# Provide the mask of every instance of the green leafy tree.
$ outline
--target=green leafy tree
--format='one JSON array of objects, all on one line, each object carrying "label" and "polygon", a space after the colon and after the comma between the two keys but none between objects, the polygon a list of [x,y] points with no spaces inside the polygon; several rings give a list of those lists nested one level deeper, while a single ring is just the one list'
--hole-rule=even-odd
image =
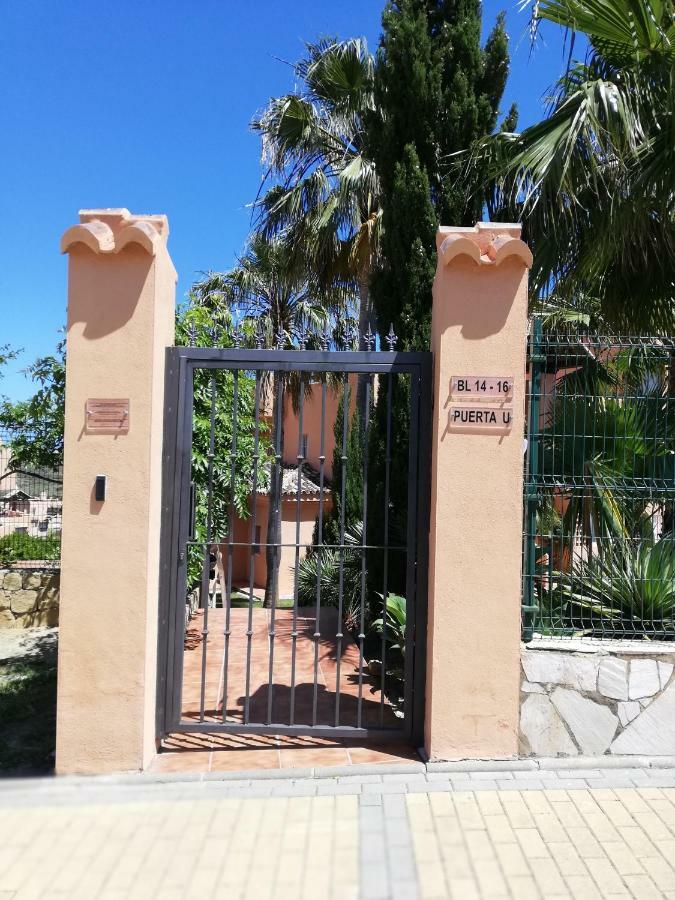
[{"label": "green leafy tree", "polygon": [[11,360],[15,359],[18,355],[20,351],[12,350],[11,347],[7,344],[0,346],[0,378],[3,376],[2,367]]},{"label": "green leafy tree", "polygon": [[[190,548],[188,564],[189,588],[208,577],[212,548],[227,539],[231,513],[241,518],[249,517],[253,477],[255,424],[254,417],[254,382],[240,372],[237,381],[237,418],[236,453],[232,459],[232,447],[234,399],[234,376],[232,371],[197,368],[194,373],[191,460],[191,477],[194,488],[194,543]],[[178,311],[176,318],[176,344],[200,347],[233,347],[231,320],[228,310],[208,310],[196,297],[190,304]],[[261,422],[259,452],[265,454],[266,428]],[[259,471],[257,484],[265,486],[265,472]]]},{"label": "green leafy tree", "polygon": [[22,470],[34,471],[39,470],[58,471],[63,464],[63,437],[65,410],[65,339],[58,343],[55,353],[39,358],[26,369],[26,374],[37,386],[37,390],[28,400],[15,402],[5,399],[0,405],[0,426],[4,426],[12,432],[10,468],[15,471]]},{"label": "green leafy tree", "polygon": [[[347,532],[351,527],[362,526],[363,516],[363,469],[364,449],[359,414],[355,411],[347,425],[344,468],[344,527]],[[344,395],[341,395],[333,428],[335,443],[332,462],[331,492],[332,502],[330,513],[324,516],[322,531],[322,544],[339,544],[341,535],[343,477],[343,466],[342,453],[344,434]],[[313,546],[319,545],[319,520],[317,516],[313,537]],[[348,389],[348,405],[351,409],[350,392]]]},{"label": "green leafy tree", "polygon": [[[675,31],[672,0],[545,0],[533,4],[535,30],[546,21],[582,37],[589,48],[583,62],[571,61],[564,76],[554,86],[547,116],[521,133],[504,133],[481,140],[463,165],[468,184],[475,185],[476,172],[485,173],[491,205],[499,217],[523,221],[527,238],[534,252],[532,299],[561,307],[570,314],[590,301],[609,328],[619,332],[672,334],[675,317],[673,274],[675,267]],[[675,395],[675,373],[671,386]]]},{"label": "green leafy tree", "polygon": [[[227,312],[237,321],[248,341],[264,347],[288,349],[301,346],[319,348],[323,340],[333,339],[341,326],[335,323],[345,310],[345,293],[338,288],[319,293],[305,266],[300,265],[284,234],[269,238],[260,233],[254,233],[244,254],[235,268],[225,273],[212,273],[196,286],[196,294],[202,306],[209,311],[221,314]],[[274,456],[282,460],[285,440],[283,411],[286,394],[296,406],[301,393],[311,391],[310,378],[278,370],[263,382],[263,393],[272,396],[272,443]],[[281,538],[281,506],[282,472],[280,466],[271,466],[266,558],[267,568],[265,600],[267,606],[278,599],[280,554],[277,548]]]}]

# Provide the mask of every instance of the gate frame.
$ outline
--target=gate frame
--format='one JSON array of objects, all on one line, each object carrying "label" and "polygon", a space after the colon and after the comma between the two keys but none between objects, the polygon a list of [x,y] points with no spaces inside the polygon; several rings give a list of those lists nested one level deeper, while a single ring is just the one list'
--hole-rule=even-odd
[{"label": "gate frame", "polygon": [[[323,737],[410,740],[416,747],[424,744],[427,643],[429,535],[433,393],[431,352],[375,351],[332,351],[167,347],[166,352],[160,565],[158,616],[156,735],[158,742],[171,732],[252,734],[267,733]],[[411,425],[409,459],[417,464],[414,478],[409,468],[407,554],[413,546],[416,550],[413,566],[415,613],[413,619],[413,659],[406,663],[405,685],[404,729],[266,724],[237,725],[214,722],[181,722],[181,708],[183,647],[178,638],[184,615],[184,603],[180,603],[186,578],[178,572],[187,559],[179,549],[187,540],[191,460],[193,376],[195,369],[208,369],[325,372],[344,372],[348,375],[404,373],[411,374]],[[412,569],[408,559],[407,579]]]}]

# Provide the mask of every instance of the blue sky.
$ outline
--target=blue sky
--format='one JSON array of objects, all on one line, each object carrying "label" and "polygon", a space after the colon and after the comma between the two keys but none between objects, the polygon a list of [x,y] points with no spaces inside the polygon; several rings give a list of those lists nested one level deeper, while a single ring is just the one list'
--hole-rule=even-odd
[{"label": "blue sky", "polygon": [[[65,320],[66,258],[59,255],[59,237],[76,219],[79,208],[127,206],[134,213],[167,213],[171,227],[170,250],[180,276],[177,296],[180,301],[199,271],[229,267],[250,230],[248,204],[255,196],[260,181],[259,144],[247,127],[252,115],[267,99],[293,87],[292,73],[284,63],[302,55],[302,42],[323,35],[365,35],[372,50],[376,48],[383,0],[259,0],[254,4],[231,0],[117,0],[113,3],[93,3],[89,0],[22,0],[21,4],[0,0],[0,245],[3,254],[0,269],[0,341],[25,350],[19,361],[8,366],[0,391],[16,400],[29,395],[32,386],[19,371],[36,357],[52,351]],[[522,126],[540,117],[544,92],[564,67],[562,36],[550,28],[532,55],[526,31],[528,12],[518,12],[515,1],[485,0],[484,27],[487,31],[499,9],[506,9],[513,68],[503,103],[505,111],[514,99],[519,105]]]}]

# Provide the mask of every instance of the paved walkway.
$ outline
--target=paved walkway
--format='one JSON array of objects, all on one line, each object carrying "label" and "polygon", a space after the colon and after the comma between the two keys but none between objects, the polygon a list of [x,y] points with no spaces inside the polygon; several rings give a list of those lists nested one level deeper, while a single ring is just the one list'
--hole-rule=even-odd
[{"label": "paved walkway", "polygon": [[[208,610],[208,636],[204,644],[204,610],[199,611],[188,625],[183,662],[182,713],[184,719],[199,719],[202,712],[206,721],[221,721],[224,698],[228,723],[263,723],[267,721],[268,705],[271,699],[273,721],[280,723],[334,725],[337,715],[341,726],[391,727],[397,723],[391,706],[381,693],[381,683],[361,667],[359,649],[347,632],[338,639],[338,612],[331,607],[321,611],[320,640],[315,642],[315,618],[303,607],[295,617],[291,609],[272,610],[260,608],[252,609],[249,643],[249,609],[233,608],[226,624],[225,609]],[[274,648],[270,659],[270,629],[275,631]],[[225,631],[230,633],[226,654]],[[272,667],[270,690],[270,663]]]},{"label": "paved walkway", "polygon": [[314,898],[393,898],[547,898],[675,898],[675,768],[443,772],[426,770],[419,764],[330,777],[283,778],[278,770],[252,780],[202,774],[185,781],[173,776],[18,781],[0,782],[0,900],[91,898]]}]

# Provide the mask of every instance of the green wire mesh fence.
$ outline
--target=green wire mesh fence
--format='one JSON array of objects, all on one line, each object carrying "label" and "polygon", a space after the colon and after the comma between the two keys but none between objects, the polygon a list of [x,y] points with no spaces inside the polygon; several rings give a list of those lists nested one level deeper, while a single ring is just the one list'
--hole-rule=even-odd
[{"label": "green wire mesh fence", "polygon": [[523,599],[523,639],[581,635],[595,638],[675,640],[675,339],[659,337],[616,337],[543,331],[541,320],[533,320],[528,357],[527,432],[525,471]]},{"label": "green wire mesh fence", "polygon": [[60,558],[63,485],[62,468],[59,464],[53,467],[37,466],[25,460],[25,456],[36,456],[27,452],[40,439],[33,430],[24,428],[0,426],[0,569],[29,562],[58,562]]}]

